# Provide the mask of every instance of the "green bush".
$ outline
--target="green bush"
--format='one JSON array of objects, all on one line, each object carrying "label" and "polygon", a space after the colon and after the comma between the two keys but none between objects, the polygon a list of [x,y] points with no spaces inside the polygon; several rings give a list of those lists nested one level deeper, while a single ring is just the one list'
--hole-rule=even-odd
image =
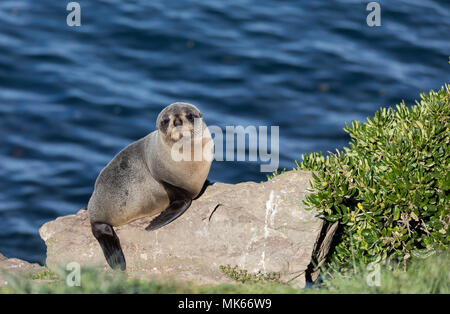
[{"label": "green bush", "polygon": [[388,256],[406,262],[411,256],[424,257],[432,254],[437,250],[448,248],[449,239],[450,141],[450,89],[447,85],[437,92],[432,91],[427,95],[421,93],[421,101],[409,108],[403,103],[393,108],[383,108],[364,123],[354,121],[343,129],[352,137],[350,144],[340,152],[326,156],[321,153],[304,154],[298,168],[313,170],[312,191],[304,203],[310,208],[316,208],[321,216],[330,221],[340,221],[340,226],[331,256],[331,261],[345,267],[355,259],[361,260],[365,263],[385,261]]}]

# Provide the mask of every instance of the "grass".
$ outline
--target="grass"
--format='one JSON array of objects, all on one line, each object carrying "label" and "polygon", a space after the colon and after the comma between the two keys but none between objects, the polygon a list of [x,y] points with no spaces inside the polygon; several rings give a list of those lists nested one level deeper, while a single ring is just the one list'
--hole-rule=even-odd
[{"label": "grass", "polygon": [[167,294],[180,293],[195,294],[199,293],[218,294],[259,294],[266,293],[270,294],[327,293],[439,293],[445,294],[450,293],[449,253],[440,253],[424,259],[415,259],[410,262],[405,270],[403,264],[390,265],[380,265],[379,272],[379,285],[370,286],[367,282],[367,277],[375,279],[376,267],[368,268],[356,261],[353,268],[346,273],[341,273],[329,265],[327,269],[323,269],[322,282],[309,288],[298,290],[289,285],[276,282],[268,282],[256,283],[251,280],[247,283],[243,283],[212,285],[196,285],[192,283],[174,282],[167,282],[156,280],[147,281],[127,278],[124,273],[102,272],[92,269],[81,269],[81,287],[71,287],[66,284],[64,272],[47,270],[32,277],[12,277],[8,279],[8,285],[0,288],[0,293],[132,293]]},{"label": "grass", "polygon": [[271,273],[264,273],[260,271],[253,273],[247,271],[247,270],[239,268],[238,264],[232,267],[229,265],[221,265],[220,270],[228,277],[238,282],[245,283],[254,283],[252,284],[261,283],[276,283],[274,284],[280,283],[280,273],[273,272]]},{"label": "grass", "polygon": [[58,274],[49,269],[45,269],[44,271],[34,274],[27,276],[25,278],[33,280],[55,280],[59,279]]},{"label": "grass", "polygon": [[356,263],[350,272],[343,274],[331,268],[325,271],[325,279],[320,292],[331,293],[365,293],[388,294],[446,294],[450,293],[450,285],[449,252],[434,255],[425,259],[414,259],[410,262],[405,270],[404,264],[388,265],[380,265],[379,285],[368,286],[367,281],[374,283],[376,279],[374,275],[376,267],[369,268],[361,264]]}]

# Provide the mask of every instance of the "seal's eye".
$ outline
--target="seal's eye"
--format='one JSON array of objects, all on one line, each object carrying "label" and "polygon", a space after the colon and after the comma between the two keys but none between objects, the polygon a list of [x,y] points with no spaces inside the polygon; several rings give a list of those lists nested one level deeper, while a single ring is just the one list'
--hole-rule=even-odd
[{"label": "seal's eye", "polygon": [[187,119],[191,122],[193,122],[195,117],[192,113],[188,113],[186,116]]},{"label": "seal's eye", "polygon": [[161,123],[161,127],[164,128],[166,128],[168,125],[170,121],[170,119],[164,119]]}]

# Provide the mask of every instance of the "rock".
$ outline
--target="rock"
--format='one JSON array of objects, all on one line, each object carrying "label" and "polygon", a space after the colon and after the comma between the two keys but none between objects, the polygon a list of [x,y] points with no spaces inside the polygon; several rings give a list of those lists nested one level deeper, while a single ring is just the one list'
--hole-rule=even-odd
[{"label": "rock", "polygon": [[7,283],[8,276],[23,276],[36,274],[46,269],[38,264],[31,263],[15,258],[6,258],[4,255],[0,254],[0,286],[6,285]]},{"label": "rock", "polygon": [[316,281],[320,274],[320,268],[325,261],[331,245],[333,240],[334,235],[338,227],[338,222],[333,223],[325,221],[322,227],[322,230],[317,241],[316,242],[313,250],[313,254],[311,263],[308,268],[306,275],[307,280],[312,282]]},{"label": "rock", "polygon": [[[237,266],[250,272],[278,273],[282,282],[290,282],[301,287],[305,285],[305,273],[313,255],[320,259],[326,254],[329,246],[318,243],[323,238],[323,230],[327,230],[322,219],[315,217],[316,213],[304,209],[303,201],[309,188],[310,172],[300,171],[289,171],[267,182],[259,183],[249,182],[234,184],[217,183],[210,185],[199,199],[194,201],[191,206],[180,218],[160,229],[148,233],[144,229],[152,218],[148,217],[133,222],[127,225],[116,228],[127,262],[127,272],[130,276],[145,279],[160,277],[165,279],[188,280],[200,284],[212,284],[232,282],[220,269],[221,265]],[[87,210],[80,210],[77,214],[61,217],[42,226],[39,231],[47,246],[47,266],[63,266],[70,262],[76,262],[83,266],[99,265],[104,268],[109,269],[98,243],[91,233]]]}]

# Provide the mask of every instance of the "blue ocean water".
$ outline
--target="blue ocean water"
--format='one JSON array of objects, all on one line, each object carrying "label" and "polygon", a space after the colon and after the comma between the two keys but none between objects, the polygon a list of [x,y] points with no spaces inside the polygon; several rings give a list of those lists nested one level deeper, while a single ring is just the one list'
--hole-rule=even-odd
[{"label": "blue ocean water", "polygon": [[[346,121],[363,120],[379,108],[394,105],[403,99],[410,104],[424,91],[435,89],[450,81],[450,1],[416,0],[381,1],[381,27],[367,27],[367,1],[231,0],[186,1],[146,0],[123,1],[117,0],[78,1],[81,6],[81,27],[69,27],[66,23],[68,1],[1,0],[0,5],[0,252],[6,255],[39,262],[45,258],[45,246],[37,232],[42,224],[59,216],[71,214],[86,205],[98,173],[121,148],[154,130],[156,116],[163,107],[175,101],[192,102],[201,109],[207,123],[224,127],[228,125],[280,126],[280,168],[292,168],[303,152],[333,150],[344,146],[349,139],[342,129]],[[209,175],[212,181],[234,182],[265,179],[266,174],[260,173],[258,162],[215,162]]]}]

